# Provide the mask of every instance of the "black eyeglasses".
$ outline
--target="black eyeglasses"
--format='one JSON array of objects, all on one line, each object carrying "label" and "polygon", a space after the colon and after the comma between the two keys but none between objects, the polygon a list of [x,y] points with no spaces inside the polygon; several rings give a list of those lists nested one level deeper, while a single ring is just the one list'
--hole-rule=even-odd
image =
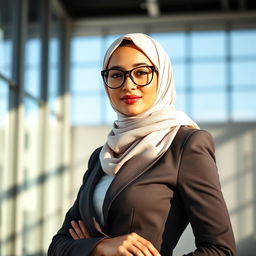
[{"label": "black eyeglasses", "polygon": [[104,81],[104,82],[108,87],[112,89],[116,89],[122,87],[126,80],[128,74],[131,79],[134,83],[135,84],[142,87],[147,85],[150,84],[153,79],[154,73],[156,71],[157,71],[155,66],[140,66],[127,71],[125,71],[120,69],[114,68],[100,71]]}]

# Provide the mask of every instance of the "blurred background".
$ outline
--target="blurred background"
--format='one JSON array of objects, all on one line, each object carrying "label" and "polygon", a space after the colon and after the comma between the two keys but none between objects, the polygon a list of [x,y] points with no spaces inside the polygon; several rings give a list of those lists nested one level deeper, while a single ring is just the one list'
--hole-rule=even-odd
[{"label": "blurred background", "polygon": [[[150,35],[161,43],[169,54],[172,61],[177,92],[177,108],[185,112],[198,122],[201,128],[209,130],[215,138],[217,161],[222,188],[230,215],[236,239],[239,256],[255,256],[256,248],[256,0],[110,0],[106,1],[100,0],[89,1],[81,0],[0,0],[0,256],[42,256],[46,254],[50,241],[61,225],[65,213],[71,205],[81,184],[83,174],[87,168],[87,160],[94,149],[104,143],[112,124],[116,117],[110,106],[106,97],[100,75],[101,65],[105,50],[117,36],[131,32],[142,32]],[[174,256],[182,255],[194,249],[194,239],[189,226],[177,245]]]}]

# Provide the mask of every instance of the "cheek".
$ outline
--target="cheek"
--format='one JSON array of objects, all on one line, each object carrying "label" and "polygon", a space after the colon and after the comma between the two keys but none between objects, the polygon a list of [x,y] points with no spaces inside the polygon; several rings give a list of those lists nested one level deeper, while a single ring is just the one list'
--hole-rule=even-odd
[{"label": "cheek", "polygon": [[148,95],[148,100],[149,98],[152,104],[154,101],[155,101],[157,93],[157,82],[154,83],[150,86],[152,87],[144,88],[148,90],[144,92],[146,93],[144,94]]},{"label": "cheek", "polygon": [[117,90],[114,90],[107,88],[107,93],[109,98],[111,102],[111,103],[115,105],[115,103],[116,103],[118,98],[119,98]]}]

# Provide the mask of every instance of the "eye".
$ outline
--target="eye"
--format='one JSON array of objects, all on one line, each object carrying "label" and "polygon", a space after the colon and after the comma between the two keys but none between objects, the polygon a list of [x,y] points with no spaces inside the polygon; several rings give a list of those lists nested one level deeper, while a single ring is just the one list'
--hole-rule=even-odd
[{"label": "eye", "polygon": [[109,77],[112,79],[119,79],[123,77],[123,73],[120,71],[115,71],[113,70],[109,72]]},{"label": "eye", "polygon": [[145,76],[149,74],[150,73],[150,69],[148,68],[140,68],[135,70],[134,71],[134,75],[137,77]]},{"label": "eye", "polygon": [[141,70],[137,72],[137,75],[147,75],[149,73],[147,71]]}]

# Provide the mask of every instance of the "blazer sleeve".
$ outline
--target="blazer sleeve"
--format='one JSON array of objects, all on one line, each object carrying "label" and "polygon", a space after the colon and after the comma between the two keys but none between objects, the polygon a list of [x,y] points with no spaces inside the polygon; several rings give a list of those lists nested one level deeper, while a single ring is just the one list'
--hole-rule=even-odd
[{"label": "blazer sleeve", "polygon": [[195,237],[195,241],[197,249],[193,252],[185,255],[194,256],[217,256],[225,255],[232,256],[236,255],[236,249],[234,237],[227,209],[221,190],[218,173],[215,161],[214,151],[215,151],[212,137],[207,131],[197,130],[189,137],[185,143],[180,163],[178,181],[178,188],[190,222]]},{"label": "blazer sleeve", "polygon": [[[106,237],[95,237],[84,239],[74,240],[69,233],[69,228],[71,228],[71,220],[80,220],[81,218],[79,211],[79,207],[78,203],[80,194],[83,188],[86,177],[86,173],[83,179],[83,183],[79,191],[76,199],[73,205],[66,214],[63,224],[61,228],[53,238],[48,250],[48,256],[88,256],[99,242]],[[88,170],[92,164],[94,156],[96,151],[95,151],[90,158],[88,166]]]}]

